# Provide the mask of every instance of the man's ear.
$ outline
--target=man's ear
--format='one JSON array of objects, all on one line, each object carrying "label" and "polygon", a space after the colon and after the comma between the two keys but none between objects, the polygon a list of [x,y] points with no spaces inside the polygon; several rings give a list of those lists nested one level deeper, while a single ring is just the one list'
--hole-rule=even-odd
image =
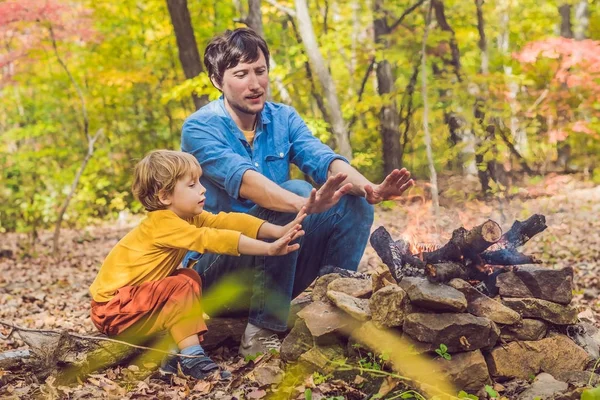
[{"label": "man's ear", "polygon": [[218,89],[220,91],[222,91],[221,85],[219,85],[214,76],[213,74],[210,78],[211,81],[214,87]]},{"label": "man's ear", "polygon": [[166,194],[162,189],[158,194],[159,201],[165,206],[167,206],[171,205],[172,201],[172,195],[168,194]]}]

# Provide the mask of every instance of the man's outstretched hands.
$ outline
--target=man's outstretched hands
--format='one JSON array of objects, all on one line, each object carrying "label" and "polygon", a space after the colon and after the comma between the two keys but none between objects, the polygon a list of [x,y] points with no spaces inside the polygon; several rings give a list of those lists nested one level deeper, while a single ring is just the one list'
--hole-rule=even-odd
[{"label": "man's outstretched hands", "polygon": [[352,189],[353,185],[348,183],[340,187],[343,181],[347,179],[347,174],[343,173],[339,173],[330,177],[329,177],[323,186],[319,190],[315,189],[312,189],[309,198],[304,207],[305,207],[306,214],[314,214],[326,211],[338,203],[339,200]]},{"label": "man's outstretched hands", "polygon": [[[281,256],[286,255],[300,248],[300,244],[296,243],[290,245],[290,242],[304,235],[305,233],[300,224],[295,224],[280,238],[273,242],[269,244],[267,255],[270,256]],[[306,214],[304,214],[303,219]]]},{"label": "man's outstretched hands", "polygon": [[364,187],[366,194],[366,200],[371,204],[377,204],[385,200],[391,200],[399,198],[403,193],[405,191],[414,185],[414,181],[410,177],[410,172],[403,168],[401,170],[395,169],[387,176],[381,184],[373,186],[369,185],[365,185]]}]

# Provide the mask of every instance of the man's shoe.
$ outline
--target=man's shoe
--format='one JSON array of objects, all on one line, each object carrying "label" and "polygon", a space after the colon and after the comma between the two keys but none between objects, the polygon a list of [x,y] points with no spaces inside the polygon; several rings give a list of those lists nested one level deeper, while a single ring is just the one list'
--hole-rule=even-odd
[{"label": "man's shoe", "polygon": [[250,356],[254,356],[258,354],[267,354],[273,351],[279,352],[281,347],[281,341],[275,332],[262,328],[251,337],[246,337],[246,334],[243,335],[239,349],[239,354],[244,357]]}]

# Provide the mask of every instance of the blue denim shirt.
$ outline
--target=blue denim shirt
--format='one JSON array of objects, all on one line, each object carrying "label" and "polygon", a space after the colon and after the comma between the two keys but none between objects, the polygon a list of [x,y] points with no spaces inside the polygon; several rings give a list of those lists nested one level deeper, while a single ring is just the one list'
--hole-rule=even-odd
[{"label": "blue denim shirt", "polygon": [[217,100],[213,101],[192,114],[184,123],[182,131],[182,150],[196,156],[204,171],[200,182],[207,188],[205,209],[210,212],[246,212],[255,204],[251,201],[240,197],[240,190],[243,174],[248,170],[255,170],[279,185],[290,179],[290,163],[297,165],[301,171],[309,175],[318,185],[326,182],[329,165],[335,159],[347,160],[334,152],[313,135],[296,111],[291,107],[281,104],[267,102],[257,122],[254,141],[252,148],[225,108],[223,95]]}]

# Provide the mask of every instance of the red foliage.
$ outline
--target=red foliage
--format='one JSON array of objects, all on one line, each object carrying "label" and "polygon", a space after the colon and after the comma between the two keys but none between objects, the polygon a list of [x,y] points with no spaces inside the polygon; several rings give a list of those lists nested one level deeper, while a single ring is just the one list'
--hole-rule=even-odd
[{"label": "red foliage", "polygon": [[9,0],[0,3],[0,40],[4,45],[0,53],[0,65],[5,79],[9,79],[15,73],[13,64],[18,60],[29,54],[31,50],[42,48],[48,44],[49,28],[52,27],[56,42],[69,41],[81,43],[94,40],[95,36],[90,17],[90,12],[75,5],[55,0]]},{"label": "red foliage", "polygon": [[532,42],[528,44],[518,53],[514,54],[514,58],[525,64],[533,64],[541,57],[553,59],[557,59],[559,63],[555,76],[556,80],[562,83],[566,83],[568,87],[594,85],[594,89],[600,89],[600,87],[595,80],[600,77],[600,41],[590,40],[577,40],[560,37],[556,37],[538,41]]},{"label": "red foliage", "polygon": [[[556,37],[528,43],[520,52],[513,54],[514,58],[522,63],[525,72],[535,75],[539,74],[537,63],[540,59],[555,60],[554,73],[550,81],[538,90],[530,88],[526,91],[543,100],[534,112],[526,115],[534,118],[536,113],[543,115],[550,121],[554,121],[547,134],[550,142],[554,143],[565,140],[571,132],[580,133],[600,137],[588,124],[589,117],[598,115],[598,111],[594,108],[594,104],[600,96],[600,41],[590,40],[577,40],[560,37]],[[582,119],[584,115],[586,120]]]}]

